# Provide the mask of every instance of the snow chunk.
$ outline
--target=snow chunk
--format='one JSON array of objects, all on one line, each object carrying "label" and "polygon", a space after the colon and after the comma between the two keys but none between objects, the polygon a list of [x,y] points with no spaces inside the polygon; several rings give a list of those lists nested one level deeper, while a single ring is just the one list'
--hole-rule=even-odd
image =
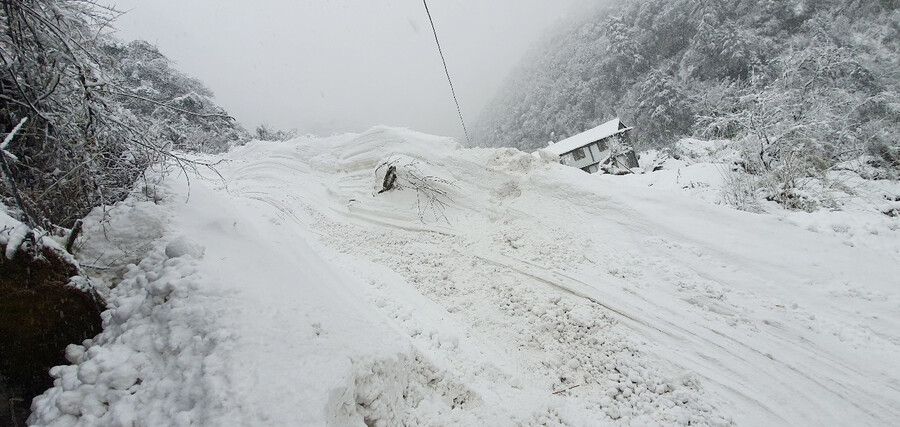
[{"label": "snow chunk", "polygon": [[21,223],[17,225],[9,232],[7,241],[5,242],[6,246],[5,254],[6,258],[12,260],[15,256],[20,247],[24,242],[29,233],[30,229],[27,225]]},{"label": "snow chunk", "polygon": [[560,163],[560,156],[552,152],[545,149],[539,149],[536,153],[538,158],[543,160],[548,163]]},{"label": "snow chunk", "polygon": [[184,256],[188,256],[192,258],[199,259],[202,257],[205,251],[205,247],[196,241],[185,236],[179,236],[171,241],[165,248],[165,253],[168,258],[176,258]]}]

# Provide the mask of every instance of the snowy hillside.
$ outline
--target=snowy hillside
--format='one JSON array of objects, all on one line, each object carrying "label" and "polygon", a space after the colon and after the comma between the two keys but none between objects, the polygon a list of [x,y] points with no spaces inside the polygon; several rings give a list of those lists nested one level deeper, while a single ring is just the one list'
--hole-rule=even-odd
[{"label": "snowy hillside", "polygon": [[[104,332],[85,346],[70,346],[66,352],[73,365],[53,368],[56,386],[34,401],[31,422],[37,425],[525,425],[667,424],[688,425],[890,425],[900,418],[900,220],[885,216],[850,238],[844,233],[821,232],[801,218],[743,212],[690,195],[673,172],[623,178],[587,174],[510,149],[464,149],[450,140],[399,129],[375,128],[363,134],[279,142],[253,142],[225,154],[217,172],[201,171],[203,177],[172,174],[153,192],[160,204],[131,198],[104,214],[96,210],[84,223],[94,236],[79,251],[83,264],[131,263],[121,283],[106,292],[111,309],[104,314]],[[396,168],[399,188],[377,194],[387,180],[385,162]]]}]

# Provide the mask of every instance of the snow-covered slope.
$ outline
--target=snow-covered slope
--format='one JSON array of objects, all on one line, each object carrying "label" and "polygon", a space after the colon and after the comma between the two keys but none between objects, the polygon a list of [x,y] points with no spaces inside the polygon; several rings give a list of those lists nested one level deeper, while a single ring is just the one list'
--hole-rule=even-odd
[{"label": "snow-covered slope", "polygon": [[[156,238],[154,245],[111,292],[104,332],[85,347],[72,345],[67,352],[74,365],[55,368],[56,386],[34,401],[32,423],[40,425],[533,425],[663,424],[750,425],[888,425],[900,418],[900,267],[897,254],[816,232],[770,215],[757,215],[715,205],[636,179],[591,175],[509,149],[463,149],[449,140],[399,129],[375,128],[364,134],[282,142],[254,142],[228,153],[217,171],[189,180],[172,175],[161,186],[162,205],[131,199],[111,212],[107,236],[123,235],[123,241]],[[384,161],[396,167],[400,189],[377,194],[385,181]],[[884,227],[879,238],[897,235],[896,228]],[[155,225],[141,234],[133,230],[148,221]],[[86,253],[105,244],[87,242]]]}]

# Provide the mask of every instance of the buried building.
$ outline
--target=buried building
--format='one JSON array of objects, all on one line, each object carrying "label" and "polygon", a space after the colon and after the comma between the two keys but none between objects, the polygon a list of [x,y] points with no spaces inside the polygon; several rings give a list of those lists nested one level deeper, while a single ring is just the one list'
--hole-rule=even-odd
[{"label": "buried building", "polygon": [[596,127],[555,143],[551,143],[545,150],[559,156],[562,164],[579,168],[589,173],[595,173],[601,170],[608,173],[629,173],[631,168],[638,167],[638,162],[632,146],[628,140],[628,133],[632,128],[625,125],[617,118]]}]

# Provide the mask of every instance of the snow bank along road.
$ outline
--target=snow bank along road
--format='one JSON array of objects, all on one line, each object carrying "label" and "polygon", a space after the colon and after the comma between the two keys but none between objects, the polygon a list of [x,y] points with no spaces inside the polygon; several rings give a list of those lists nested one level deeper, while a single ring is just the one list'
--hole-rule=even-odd
[{"label": "snow bank along road", "polygon": [[[190,181],[172,175],[157,191],[161,205],[132,199],[111,210],[105,224],[107,237],[121,248],[149,238],[154,242],[146,251],[124,251],[135,258],[119,284],[108,292],[112,307],[105,315],[105,332],[84,346],[70,346],[67,353],[74,365],[55,368],[56,386],[34,401],[33,424],[68,425],[569,425],[637,424],[652,425],[890,425],[900,418],[900,267],[896,255],[842,242],[766,216],[740,212],[647,187],[627,178],[589,175],[509,149],[462,149],[449,140],[404,130],[377,128],[363,134],[275,143],[257,141],[228,153],[218,171]],[[401,189],[375,194],[384,181],[384,161],[396,166]],[[84,252],[99,260],[104,243],[87,241]],[[416,191],[416,176],[440,193]]]}]

